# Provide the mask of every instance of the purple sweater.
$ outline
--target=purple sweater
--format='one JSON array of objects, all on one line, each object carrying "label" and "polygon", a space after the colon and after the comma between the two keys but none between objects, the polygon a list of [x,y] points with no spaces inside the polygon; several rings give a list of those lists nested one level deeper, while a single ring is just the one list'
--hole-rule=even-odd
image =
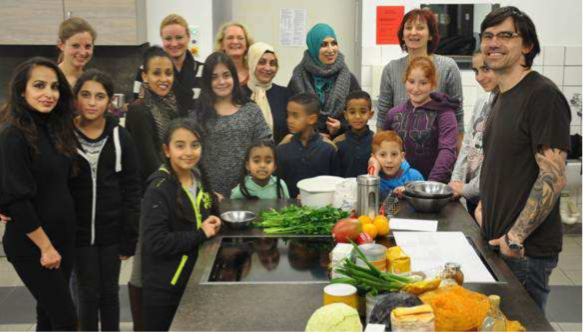
[{"label": "purple sweater", "polygon": [[383,130],[392,130],[398,133],[404,142],[406,158],[413,168],[419,171],[425,179],[445,183],[449,182],[456,159],[457,127],[455,112],[459,105],[459,101],[451,98],[441,93],[430,93],[431,101],[419,107],[414,107],[409,100],[393,108],[388,113]]}]

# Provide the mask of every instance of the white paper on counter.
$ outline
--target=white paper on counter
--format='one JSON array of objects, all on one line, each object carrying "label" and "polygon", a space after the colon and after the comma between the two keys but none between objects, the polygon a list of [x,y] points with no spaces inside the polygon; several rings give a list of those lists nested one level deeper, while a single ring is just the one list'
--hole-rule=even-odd
[{"label": "white paper on counter", "polygon": [[412,271],[422,271],[431,269],[439,266],[443,266],[448,262],[454,262],[460,264],[465,277],[465,282],[482,283],[491,283],[496,282],[481,260],[479,256],[462,232],[394,232],[393,234],[397,245],[401,247],[411,258],[411,267]]},{"label": "white paper on counter", "polygon": [[418,231],[422,231],[433,232],[437,231],[438,221],[436,220],[426,220],[408,219],[390,218],[390,230],[401,230]]}]

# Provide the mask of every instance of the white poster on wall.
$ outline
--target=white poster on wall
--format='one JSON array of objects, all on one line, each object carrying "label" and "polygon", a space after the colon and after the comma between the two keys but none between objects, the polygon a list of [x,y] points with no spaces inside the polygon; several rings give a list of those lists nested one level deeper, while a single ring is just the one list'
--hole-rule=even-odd
[{"label": "white poster on wall", "polygon": [[280,46],[305,46],[306,27],[307,11],[306,9],[281,9],[280,14]]}]

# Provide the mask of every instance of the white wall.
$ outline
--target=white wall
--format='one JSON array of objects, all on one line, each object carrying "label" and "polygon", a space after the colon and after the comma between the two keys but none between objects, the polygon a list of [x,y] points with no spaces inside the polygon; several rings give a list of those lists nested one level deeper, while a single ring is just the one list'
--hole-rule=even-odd
[{"label": "white wall", "polygon": [[212,0],[147,0],[147,38],[151,45],[161,45],[159,29],[162,19],[166,16],[173,13],[179,14],[185,18],[190,26],[199,26],[199,42],[198,44],[200,48],[198,60],[203,61],[212,52],[213,40],[213,21]]}]

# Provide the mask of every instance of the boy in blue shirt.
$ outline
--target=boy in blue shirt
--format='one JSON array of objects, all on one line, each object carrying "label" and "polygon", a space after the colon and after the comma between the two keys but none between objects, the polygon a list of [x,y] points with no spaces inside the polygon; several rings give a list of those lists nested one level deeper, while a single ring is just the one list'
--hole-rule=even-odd
[{"label": "boy in blue shirt", "polygon": [[424,180],[420,172],[410,167],[409,163],[405,159],[405,153],[403,147],[403,141],[397,133],[393,131],[382,131],[375,134],[373,138],[372,149],[372,154],[369,160],[369,165],[374,167],[374,175],[380,175],[380,200],[383,201],[387,196],[393,192],[401,195],[404,189],[405,182],[413,181]]},{"label": "boy in blue shirt", "polygon": [[338,154],[340,165],[341,176],[346,178],[351,177],[356,177],[360,175],[367,174],[368,161],[371,155],[371,147],[374,133],[369,128],[367,123],[373,116],[372,104],[370,96],[367,92],[361,91],[352,91],[347,97],[343,114],[345,119],[349,125],[349,129],[343,134],[335,138],[334,142],[338,149]]},{"label": "boy in blue shirt", "polygon": [[339,165],[337,155],[337,149],[334,143],[321,135],[316,130],[316,126],[320,112],[320,104],[317,95],[305,93],[299,93],[290,98],[287,107],[288,114],[287,119],[287,124],[291,134],[285,137],[277,148],[277,154],[279,174],[288,186],[291,198],[296,198],[299,192],[297,184],[301,180],[323,175],[339,175]]}]

